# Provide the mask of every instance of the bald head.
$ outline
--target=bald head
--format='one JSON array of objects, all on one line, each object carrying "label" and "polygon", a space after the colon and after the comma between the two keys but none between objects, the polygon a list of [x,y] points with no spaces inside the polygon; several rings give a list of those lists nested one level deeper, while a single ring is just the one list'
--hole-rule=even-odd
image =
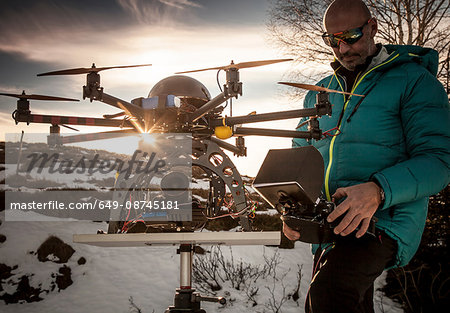
[{"label": "bald head", "polygon": [[365,4],[362,0],[335,0],[330,5],[326,11],[323,20],[325,29],[327,34],[338,36],[344,32],[352,30],[356,30],[362,33],[357,41],[350,43],[344,41],[340,41],[337,46],[332,47],[333,53],[336,59],[346,68],[352,71],[356,69],[358,65],[363,65],[366,61],[368,57],[374,55],[377,50],[374,39],[377,29],[377,24],[376,19],[372,18],[370,12]]},{"label": "bald head", "polygon": [[335,0],[330,4],[325,13],[323,20],[324,28],[328,31],[329,27],[334,28],[335,25],[342,25],[344,21],[355,23],[355,25],[360,25],[366,21],[371,17],[370,11],[362,0]]}]

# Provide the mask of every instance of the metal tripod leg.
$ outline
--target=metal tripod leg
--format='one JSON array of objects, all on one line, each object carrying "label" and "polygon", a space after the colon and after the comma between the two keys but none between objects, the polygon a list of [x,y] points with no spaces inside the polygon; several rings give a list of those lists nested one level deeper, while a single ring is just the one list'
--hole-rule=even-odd
[{"label": "metal tripod leg", "polygon": [[206,311],[201,308],[201,301],[218,302],[222,304],[227,303],[224,297],[206,297],[202,296],[191,287],[192,277],[192,265],[194,249],[192,244],[181,244],[177,252],[180,252],[180,288],[177,288],[175,294],[174,305],[166,309],[165,313],[206,313]]}]

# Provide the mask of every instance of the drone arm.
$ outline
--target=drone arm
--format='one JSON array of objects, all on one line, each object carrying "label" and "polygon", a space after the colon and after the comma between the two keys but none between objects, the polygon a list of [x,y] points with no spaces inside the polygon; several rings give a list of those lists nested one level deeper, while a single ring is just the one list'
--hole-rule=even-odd
[{"label": "drone arm", "polygon": [[102,96],[99,100],[107,104],[114,106],[123,110],[127,115],[135,117],[137,119],[131,119],[130,121],[137,130],[144,133],[144,124],[140,121],[140,117],[144,116],[144,110],[138,106],[123,100],[102,92]]},{"label": "drone arm", "polygon": [[216,138],[215,137],[211,137],[210,140],[215,143],[220,147],[224,149],[228,150],[239,156],[245,154],[245,147],[243,152],[243,149],[224,141]]},{"label": "drone arm", "polygon": [[129,114],[136,117],[141,116],[142,116],[144,110],[140,107],[138,106],[121,99],[115,97],[106,93],[103,93],[101,99],[99,99],[100,101],[120,109],[122,109],[127,113],[131,113]]},{"label": "drone arm", "polygon": [[209,101],[192,113],[189,118],[192,122],[195,122],[207,113],[218,106],[226,101],[233,96],[223,92],[222,92],[214,98]]},{"label": "drone arm", "polygon": [[269,129],[257,128],[237,127],[233,134],[238,135],[252,135],[263,136],[282,137],[293,138],[316,139],[321,139],[321,132],[311,131],[299,131],[283,130]]},{"label": "drone arm", "polygon": [[15,122],[40,123],[46,123],[54,125],[77,125],[94,126],[117,127],[134,127],[129,121],[117,120],[98,118],[81,117],[63,116],[48,115],[26,114],[15,114]]},{"label": "drone arm", "polygon": [[[312,117],[322,115],[322,112],[316,108],[308,108],[306,109],[291,110],[289,111],[277,112],[258,114],[242,116],[232,117],[225,117],[225,125],[229,126],[240,124],[252,123],[286,119],[294,118],[307,117]],[[216,119],[211,121],[211,125],[214,127],[224,125],[223,119]]]}]

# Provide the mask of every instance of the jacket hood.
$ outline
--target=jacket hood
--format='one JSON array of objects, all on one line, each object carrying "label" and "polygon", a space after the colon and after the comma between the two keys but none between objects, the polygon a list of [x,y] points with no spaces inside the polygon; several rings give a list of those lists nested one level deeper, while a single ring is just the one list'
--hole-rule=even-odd
[{"label": "jacket hood", "polygon": [[437,51],[433,49],[429,48],[424,48],[419,46],[407,45],[385,45],[386,49],[389,54],[396,53],[400,53],[398,61],[409,62],[415,62],[426,68],[433,76],[437,76],[439,61],[439,56]]}]

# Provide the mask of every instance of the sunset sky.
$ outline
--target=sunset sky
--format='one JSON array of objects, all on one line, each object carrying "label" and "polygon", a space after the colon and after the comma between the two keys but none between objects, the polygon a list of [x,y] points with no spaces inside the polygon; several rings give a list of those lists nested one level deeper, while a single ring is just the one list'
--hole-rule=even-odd
[{"label": "sunset sky", "polygon": [[[81,99],[81,102],[55,102],[31,101],[31,113],[70,115],[98,117],[106,113],[117,113],[117,109],[102,103],[82,100],[82,87],[85,82],[85,75],[36,77],[37,73],[69,68],[88,67],[94,62],[98,67],[107,66],[152,63],[152,67],[135,69],[118,69],[100,72],[105,92],[128,101],[138,97],[145,97],[156,82],[179,71],[226,65],[232,60],[239,62],[279,58],[286,58],[270,42],[266,25],[269,2],[265,0],[105,0],[41,1],[0,1],[0,92],[19,93],[24,89],[29,94],[33,93]],[[258,68],[244,69],[240,71],[243,84],[243,97],[233,101],[233,115],[243,115],[255,110],[259,113],[301,108],[301,103],[290,100],[285,94],[289,87],[276,85],[293,65],[288,62]],[[248,157],[233,160],[242,174],[255,175],[268,149],[290,147],[290,139],[283,139],[264,137],[247,137]],[[5,133],[35,132],[48,133],[48,124],[15,125],[10,115],[17,105],[14,98],[0,97],[0,128],[2,141]],[[204,83],[213,97],[220,92],[217,86],[215,71],[189,74]],[[286,121],[247,126],[289,129],[293,129],[298,120]],[[77,127],[83,132],[90,132],[93,128]],[[62,133],[74,132],[62,127]],[[221,85],[225,79],[221,75]]]}]

